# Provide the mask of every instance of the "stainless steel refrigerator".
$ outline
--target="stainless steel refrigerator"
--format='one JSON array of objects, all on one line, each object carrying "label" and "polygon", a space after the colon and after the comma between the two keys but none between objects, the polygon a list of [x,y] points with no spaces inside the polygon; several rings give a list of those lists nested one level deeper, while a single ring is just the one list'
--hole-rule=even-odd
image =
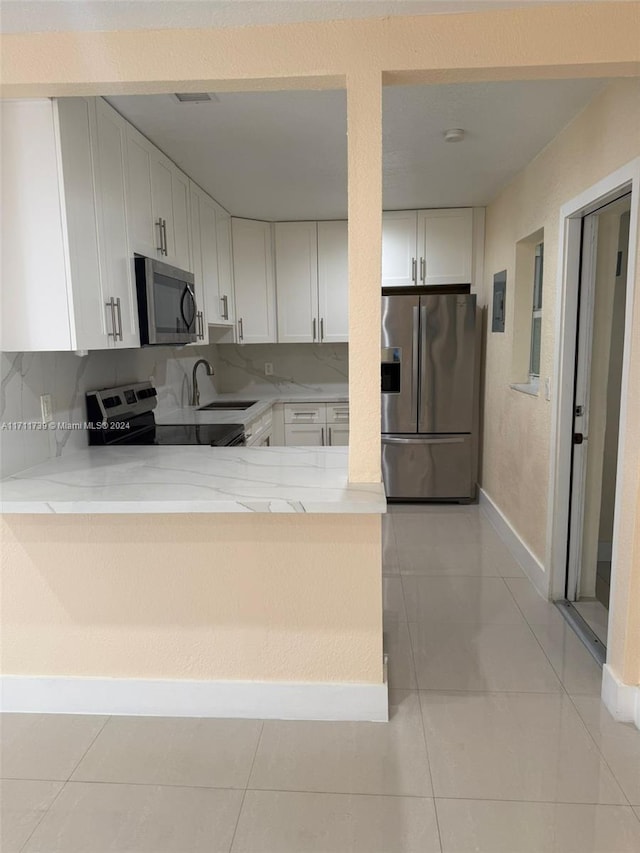
[{"label": "stainless steel refrigerator", "polygon": [[470,500],[475,497],[477,436],[476,341],[476,296],[466,293],[435,293],[424,295],[403,295],[382,295],[382,343],[381,374],[382,396],[382,470],[387,497],[393,500]]}]

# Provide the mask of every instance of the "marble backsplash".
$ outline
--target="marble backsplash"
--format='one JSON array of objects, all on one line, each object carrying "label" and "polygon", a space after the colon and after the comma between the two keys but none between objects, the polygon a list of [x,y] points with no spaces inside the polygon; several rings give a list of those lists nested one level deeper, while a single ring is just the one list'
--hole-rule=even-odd
[{"label": "marble backsplash", "polygon": [[[12,422],[38,424],[41,420],[40,395],[51,394],[53,403],[53,422],[79,424],[86,420],[85,391],[152,378],[158,389],[158,409],[188,405],[192,368],[196,359],[204,357],[213,362],[215,346],[203,346],[184,349],[160,348],[128,349],[90,352],[86,357],[64,352],[0,353],[0,473],[3,477],[45,461],[49,458],[88,446],[86,432],[78,429],[8,429],[6,425]],[[202,369],[199,379],[201,392],[210,398],[216,395],[215,385]]]},{"label": "marble backsplash", "polygon": [[[78,429],[7,429],[6,424],[14,422],[39,424],[41,420],[40,395],[50,394],[53,402],[53,419],[55,423],[81,424],[86,418],[84,395],[86,391],[152,378],[158,390],[158,411],[188,406],[193,364],[199,358],[205,357],[214,365],[215,375],[209,378],[202,369],[198,377],[203,401],[210,400],[218,393],[263,391],[329,391],[348,382],[348,344],[272,344],[267,345],[213,345],[184,348],[152,348],[94,351],[85,356],[64,352],[0,353],[0,426],[0,464],[0,476],[4,477],[63,454],[87,447],[86,432]],[[273,363],[273,376],[264,376],[264,362]]]},{"label": "marble backsplash", "polygon": [[[215,382],[218,393],[262,391],[271,388],[278,391],[331,391],[333,386],[343,386],[348,383],[348,343],[336,344],[281,344],[245,345],[219,344],[215,349],[213,364],[216,372]],[[265,363],[273,364],[273,375],[265,376]]]}]

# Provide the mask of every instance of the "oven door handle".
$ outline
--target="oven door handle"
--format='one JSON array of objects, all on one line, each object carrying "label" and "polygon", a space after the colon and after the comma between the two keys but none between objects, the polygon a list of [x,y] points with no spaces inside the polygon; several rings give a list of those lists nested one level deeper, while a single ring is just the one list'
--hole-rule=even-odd
[{"label": "oven door handle", "polygon": [[[191,331],[191,329],[195,320],[197,312],[197,305],[194,292],[188,282],[185,286],[180,303],[180,309],[183,321],[184,321],[187,331]],[[190,297],[192,308],[191,320],[188,320],[185,314],[184,304],[187,293]]]}]

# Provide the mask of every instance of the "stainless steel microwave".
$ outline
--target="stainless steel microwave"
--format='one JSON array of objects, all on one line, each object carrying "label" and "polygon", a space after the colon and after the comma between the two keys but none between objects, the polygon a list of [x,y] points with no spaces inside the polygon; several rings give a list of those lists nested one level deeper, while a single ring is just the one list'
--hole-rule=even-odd
[{"label": "stainless steel microwave", "polygon": [[141,345],[180,345],[196,341],[198,337],[197,330],[198,312],[195,295],[193,274],[148,257],[136,256],[134,261]]}]

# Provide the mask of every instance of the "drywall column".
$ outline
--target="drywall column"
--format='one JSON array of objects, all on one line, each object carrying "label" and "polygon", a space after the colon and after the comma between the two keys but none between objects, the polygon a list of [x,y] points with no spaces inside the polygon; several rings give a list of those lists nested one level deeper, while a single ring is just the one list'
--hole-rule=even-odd
[{"label": "drywall column", "polygon": [[347,75],[348,177],[349,349],[350,409],[349,478],[353,482],[381,482],[380,409],[380,310],[382,199],[382,141],[381,74],[375,69]]}]

